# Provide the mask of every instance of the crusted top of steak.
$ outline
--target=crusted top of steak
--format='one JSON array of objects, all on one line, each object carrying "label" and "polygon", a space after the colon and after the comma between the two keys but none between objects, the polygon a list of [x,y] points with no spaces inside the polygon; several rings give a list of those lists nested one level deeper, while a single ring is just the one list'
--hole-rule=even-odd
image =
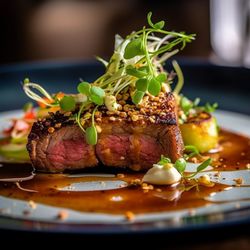
[{"label": "crusted top of steak", "polygon": [[[86,143],[85,135],[76,122],[74,117],[74,112],[70,113],[63,113],[59,111],[52,113],[46,118],[41,119],[34,123],[28,138],[27,148],[29,152],[32,163],[39,170],[53,172],[61,172],[67,169],[74,169],[95,166],[100,162],[107,166],[120,167],[127,167],[136,170],[148,169],[156,162],[160,159],[161,153],[175,160],[182,156],[183,144],[177,121],[176,105],[174,96],[169,92],[158,96],[160,97],[147,96],[143,99],[143,103],[137,106],[130,104],[129,99],[124,103],[122,99],[120,102],[122,109],[114,112],[109,111],[102,105],[95,114],[95,122],[98,127],[98,140],[97,145],[91,146]],[[91,119],[83,119],[89,115],[85,112],[82,116],[84,126],[88,127]]]},{"label": "crusted top of steak", "polygon": [[[177,121],[176,106],[175,99],[172,93],[162,93],[162,91],[158,97],[150,96],[146,96],[143,98],[143,102],[136,107],[129,99],[124,103],[124,99],[119,102],[124,105],[121,105],[121,109],[116,111],[108,111],[104,105],[99,108],[95,115],[95,120],[97,124],[99,123],[122,122],[131,123],[135,125],[154,124],[158,124],[177,125]],[[49,113],[48,117],[40,119],[35,123],[29,136],[30,139],[34,139],[41,134],[43,135],[49,133],[49,128],[53,127],[55,131],[56,130],[64,126],[71,125],[76,123],[74,118],[73,120],[71,114],[77,113],[77,110],[72,113],[70,112],[62,112],[58,111],[54,113]],[[86,116],[88,112],[82,114],[82,118]],[[87,126],[89,123],[87,119],[86,124]]]}]

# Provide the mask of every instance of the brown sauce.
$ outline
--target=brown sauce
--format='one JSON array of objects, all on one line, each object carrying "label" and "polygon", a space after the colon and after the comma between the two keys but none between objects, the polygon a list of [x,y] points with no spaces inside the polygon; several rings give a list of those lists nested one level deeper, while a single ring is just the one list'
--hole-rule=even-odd
[{"label": "brown sauce", "polygon": [[244,169],[243,170],[247,169],[247,164],[250,164],[250,138],[234,133],[225,130],[220,131],[219,147],[219,151],[218,153],[208,154],[213,160],[213,165],[215,169],[219,171],[240,170]]},{"label": "brown sauce", "polygon": [[[95,170],[81,171],[90,175],[86,176],[72,176],[68,174],[49,174],[33,173],[33,168],[28,164],[3,164],[0,168],[0,195],[6,197],[29,201],[31,200],[38,203],[64,208],[87,212],[102,212],[112,214],[122,214],[128,211],[138,214],[163,211],[171,211],[183,209],[191,209],[211,204],[205,199],[209,194],[224,191],[228,186],[216,183],[214,187],[208,187],[200,186],[198,191],[195,187],[188,191],[184,191],[184,186],[181,184],[174,187],[164,186],[154,186],[154,190],[144,191],[141,186],[129,186],[108,190],[89,191],[61,190],[75,184],[94,181],[102,183],[104,186],[107,181],[113,181],[120,180],[129,183],[137,178],[142,179],[144,173],[123,172],[124,177],[110,176],[104,177],[94,176],[96,172],[101,172],[97,169]],[[220,136],[220,152],[209,155],[215,160],[214,169],[220,171],[246,169],[246,165],[250,163],[250,139],[246,137],[226,131],[221,131]],[[121,173],[121,170],[116,170],[116,173]],[[19,185],[15,184],[19,181]],[[26,189],[31,191],[24,191]]]}]

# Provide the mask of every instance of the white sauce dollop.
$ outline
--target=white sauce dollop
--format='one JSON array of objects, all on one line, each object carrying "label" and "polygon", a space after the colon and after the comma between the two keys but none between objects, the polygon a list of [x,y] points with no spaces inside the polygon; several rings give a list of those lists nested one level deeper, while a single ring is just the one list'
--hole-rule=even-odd
[{"label": "white sauce dollop", "polygon": [[148,171],[143,178],[142,181],[148,183],[158,185],[171,185],[176,183],[180,181],[181,179],[181,175],[176,169],[173,165],[174,164],[168,163],[170,164],[165,164],[164,166],[156,164],[154,164],[152,168],[148,170]]}]

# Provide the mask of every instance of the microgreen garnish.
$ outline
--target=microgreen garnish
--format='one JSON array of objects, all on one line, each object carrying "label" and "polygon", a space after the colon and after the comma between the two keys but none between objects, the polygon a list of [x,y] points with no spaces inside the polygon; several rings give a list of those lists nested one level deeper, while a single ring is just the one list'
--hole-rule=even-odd
[{"label": "microgreen garnish", "polygon": [[198,148],[192,145],[186,145],[184,149],[185,153],[186,153],[185,155],[185,159],[188,159],[194,157],[192,156],[200,155],[200,153],[198,149],[196,149]]},{"label": "microgreen garnish", "polygon": [[[76,122],[86,135],[86,139],[89,144],[93,145],[97,143],[97,134],[94,119],[94,114],[98,107],[104,105],[110,111],[116,111],[120,105],[116,101],[118,94],[125,91],[130,92],[132,102],[136,105],[140,104],[145,95],[149,94],[156,96],[160,93],[163,83],[169,86],[173,80],[172,74],[166,74],[162,69],[162,64],[168,59],[186,46],[186,44],[195,39],[195,34],[188,35],[183,32],[180,33],[164,29],[165,21],[152,22],[152,12],[149,12],[147,16],[148,27],[144,27],[140,30],[130,34],[124,39],[117,35],[115,42],[115,48],[114,53],[108,62],[100,57],[96,58],[106,66],[106,72],[92,83],[82,81],[78,85],[77,89],[78,93],[74,95],[64,95],[60,100],[50,94],[39,85],[31,82],[28,78],[24,80],[23,88],[26,94],[32,99],[49,107],[58,107],[67,112],[77,110],[71,114]],[[180,91],[183,84],[183,76],[179,65],[174,60],[173,66],[179,79],[174,91],[177,95]],[[89,126],[89,120],[92,116],[91,126]],[[89,111],[93,114],[86,115]],[[88,121],[85,125],[86,119]]]},{"label": "microgreen garnish", "polygon": [[156,164],[160,165],[163,165],[169,163],[171,163],[171,160],[168,158],[162,155],[161,154],[161,158],[160,161]]},{"label": "microgreen garnish", "polygon": [[64,96],[59,102],[60,108],[65,111],[71,111],[75,110],[76,103],[75,100],[72,96]]},{"label": "microgreen garnish", "polygon": [[200,164],[197,167],[195,172],[191,174],[185,174],[186,166],[187,166],[187,162],[185,158],[180,158],[176,160],[174,164],[172,163],[170,159],[162,155],[160,161],[156,164],[159,165],[164,166],[165,164],[173,164],[173,165],[180,174],[181,175],[183,180],[188,182],[188,181],[192,179],[199,173],[205,169],[211,164],[212,160],[211,158],[208,159],[204,161]]},{"label": "microgreen garnish", "polygon": [[29,102],[27,103],[23,106],[23,111],[25,112],[30,111],[33,107],[33,103]]},{"label": "microgreen garnish", "polygon": [[161,29],[159,30],[163,29],[163,28],[165,24],[165,22],[163,21],[158,22],[155,24],[153,24],[152,20],[151,22],[152,12],[149,12],[147,16],[147,20],[149,25],[153,28],[156,29]]},{"label": "microgreen garnish", "polygon": [[94,116],[96,111],[98,107],[99,106],[96,106],[92,114],[92,122],[91,126],[86,129],[86,140],[89,145],[95,145],[97,142],[97,130],[95,126]]},{"label": "microgreen garnish", "polygon": [[218,107],[218,103],[212,103],[214,104],[206,103],[203,109],[205,109],[203,110],[209,113],[213,113]]},{"label": "microgreen garnish", "polygon": [[197,98],[193,101],[182,95],[180,95],[180,98],[179,105],[182,112],[179,116],[179,123],[181,124],[185,123],[188,119],[189,116],[195,117],[197,115],[202,112],[212,113],[213,112],[218,108],[218,104],[216,103],[213,104],[207,103],[203,106],[199,106],[200,100],[200,98]]},{"label": "microgreen garnish", "polygon": [[93,126],[88,127],[86,130],[86,140],[89,145],[95,145],[97,142],[97,132],[95,126],[91,125]]},{"label": "microgreen garnish", "polygon": [[189,179],[192,178],[198,174],[198,173],[202,171],[210,165],[212,161],[210,157],[209,159],[208,159],[203,162],[197,167],[196,172],[190,175],[188,175],[185,177]]},{"label": "microgreen garnish", "polygon": [[181,158],[177,159],[174,165],[174,166],[178,171],[182,176],[186,168],[187,163],[185,159],[184,158]]}]

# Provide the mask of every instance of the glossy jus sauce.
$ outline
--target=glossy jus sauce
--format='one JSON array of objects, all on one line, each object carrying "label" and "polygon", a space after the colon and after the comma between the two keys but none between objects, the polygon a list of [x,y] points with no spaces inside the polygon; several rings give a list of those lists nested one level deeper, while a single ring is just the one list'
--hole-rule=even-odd
[{"label": "glossy jus sauce", "polygon": [[[144,190],[141,186],[129,185],[134,179],[142,179],[144,173],[123,172],[124,177],[116,174],[121,172],[121,170],[108,170],[110,175],[102,176],[97,176],[96,173],[100,172],[100,169],[90,170],[84,171],[80,174],[44,174],[38,173],[34,174],[33,168],[28,164],[3,164],[0,168],[0,195],[6,197],[35,202],[53,206],[87,212],[102,212],[112,214],[122,214],[131,210],[134,214],[164,211],[172,211],[182,209],[189,209],[204,206],[210,204],[205,198],[211,194],[220,192],[228,188],[228,185],[216,184],[212,187],[199,186],[199,190],[193,188],[186,192],[182,184],[173,187],[165,186],[154,186],[154,190]],[[222,171],[231,170],[235,171],[244,169],[245,171],[250,161],[250,139],[227,131],[221,131],[220,136],[220,152],[209,154],[214,160],[214,170]],[[94,181],[99,186],[99,190],[93,191],[80,191],[77,185],[87,183],[93,183]],[[117,180],[116,189],[109,189],[108,184]],[[15,185],[17,181],[20,185]]]}]

